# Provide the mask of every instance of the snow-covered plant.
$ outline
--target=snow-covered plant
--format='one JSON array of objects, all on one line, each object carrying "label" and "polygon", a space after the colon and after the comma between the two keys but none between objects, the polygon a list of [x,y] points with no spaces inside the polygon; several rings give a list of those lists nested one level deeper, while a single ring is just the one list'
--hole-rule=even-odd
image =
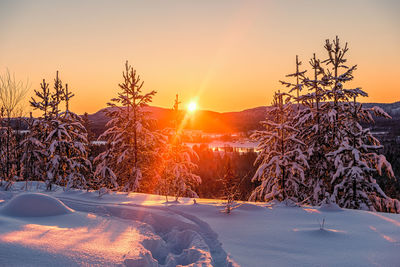
[{"label": "snow-covered plant", "polygon": [[304,85],[304,89],[308,89],[308,92],[300,96],[299,99],[302,108],[293,119],[293,125],[298,131],[298,137],[306,146],[305,154],[307,155],[310,168],[306,169],[306,183],[309,190],[308,196],[304,202],[314,205],[318,205],[326,198],[327,190],[330,188],[327,173],[331,165],[325,155],[329,150],[330,135],[331,131],[329,116],[326,115],[331,111],[331,106],[329,102],[329,97],[325,88],[326,84],[326,79],[325,70],[320,60],[314,54],[309,63],[312,69],[313,78],[303,76],[302,81]]},{"label": "snow-covered plant", "polygon": [[66,101],[66,110],[68,110],[68,99],[65,98],[69,96],[67,95],[73,96],[73,94],[66,92],[68,93],[65,92],[66,88],[64,88],[62,82],[59,77],[59,73],[57,70],[56,75],[56,77],[54,81],[54,89],[51,95],[52,104],[51,107],[51,113],[57,117],[60,113],[61,112],[60,107],[60,103],[61,105],[62,101]]},{"label": "snow-covered plant", "polygon": [[[117,180],[117,178],[115,174],[109,166],[111,166],[111,160],[112,156],[111,151],[108,146],[107,149],[96,158],[97,164],[94,175],[95,178],[96,188],[99,188],[99,194],[101,195],[104,190],[105,192],[105,189],[118,189],[119,187]],[[101,190],[100,191],[101,188],[105,188]]]},{"label": "snow-covered plant", "polygon": [[175,196],[175,200],[178,201],[179,197],[198,197],[197,193],[193,190],[195,186],[201,183],[201,178],[197,175],[193,173],[197,166],[196,164],[192,162],[192,158],[197,156],[195,152],[188,146],[183,144],[169,144],[165,154],[164,165],[165,166],[162,171],[161,178],[162,185],[161,185],[163,194],[167,197],[169,195]]},{"label": "snow-covered plant", "polygon": [[27,121],[29,132],[25,138],[21,142],[21,147],[24,152],[21,157],[22,167],[22,175],[26,181],[35,181],[42,180],[44,176],[43,169],[45,169],[45,166],[43,166],[46,153],[45,146],[41,140],[45,138],[42,136],[44,132],[40,120],[32,118],[32,113],[30,113],[30,117]]},{"label": "snow-covered plant", "polygon": [[225,173],[223,178],[219,181],[222,183],[222,194],[221,198],[225,200],[225,207],[223,211],[224,212],[228,214],[232,213],[231,212],[235,207],[235,200],[237,200],[239,193],[239,189],[240,183],[234,173],[231,164],[230,160],[229,160],[225,169]]},{"label": "snow-covered plant", "polygon": [[[287,77],[297,78],[295,82],[279,81],[288,88],[288,92],[297,103],[297,110],[290,116],[286,119],[297,132],[296,138],[302,141],[302,144],[297,144],[297,148],[300,149],[307,158],[308,164],[313,167],[305,169],[305,178],[304,182],[307,196],[303,201],[307,203],[315,203],[315,199],[319,200],[324,198],[324,193],[325,187],[322,177],[327,165],[324,161],[324,138],[323,134],[325,127],[322,127],[321,116],[321,106],[320,102],[324,99],[324,90],[319,80],[319,76],[325,72],[321,66],[321,62],[315,58],[315,53],[314,56],[310,61],[314,75],[313,79],[306,77],[306,70],[299,70],[301,63],[296,55],[296,72],[291,74],[285,76]],[[303,89],[308,89],[309,92],[302,94]]]},{"label": "snow-covered plant", "polygon": [[[49,157],[49,145],[46,141],[48,134],[52,131],[51,124],[51,120],[55,117],[52,108],[53,102],[48,82],[47,84],[44,78],[40,86],[40,90],[34,90],[35,96],[31,98],[30,103],[34,110],[37,110],[41,112],[40,116],[36,118],[32,118],[30,123],[28,124],[29,128],[29,133],[24,141],[22,141],[22,145],[26,150],[22,157],[24,163],[23,172],[25,180],[35,180],[36,178],[47,181],[47,169]],[[58,74],[55,79],[58,80]]]},{"label": "snow-covered plant", "polygon": [[278,92],[274,96],[273,106],[267,110],[267,115],[266,120],[262,122],[265,129],[254,133],[251,137],[259,144],[257,148],[260,152],[256,160],[255,164],[259,164],[258,168],[252,180],[254,182],[258,182],[261,184],[251,193],[250,200],[254,200],[269,201],[275,199],[282,201],[286,199],[291,199],[296,202],[302,201],[305,197],[304,193],[305,181],[304,171],[308,166],[307,159],[300,146],[304,145],[302,141],[296,138],[298,130],[292,126],[292,122],[289,119],[293,113],[293,107],[289,97],[284,101],[286,94]]},{"label": "snow-covered plant", "polygon": [[[126,62],[123,74],[124,81],[119,86],[121,90],[116,98],[113,98],[109,104],[109,108],[106,115],[112,119],[107,124],[108,129],[98,138],[101,140],[106,140],[108,144],[108,150],[96,157],[95,162],[97,166],[96,170],[96,174],[107,173],[104,168],[109,168],[118,179],[118,183],[124,191],[137,191],[144,173],[150,177],[152,173],[152,165],[159,156],[157,149],[160,138],[155,132],[151,130],[151,121],[148,114],[145,109],[151,101],[156,92],[142,93],[143,84],[133,68]],[[103,163],[106,158],[108,163]]]},{"label": "snow-covered plant", "polygon": [[[384,156],[377,154],[381,147],[378,140],[373,137],[369,129],[362,129],[361,122],[373,123],[373,115],[378,116],[389,117],[384,111],[378,108],[366,109],[357,103],[355,98],[368,96],[361,88],[347,88],[347,84],[353,79],[357,65],[347,66],[346,54],[348,50],[347,42],[343,48],[337,36],[334,41],[326,40],[325,49],[328,55],[327,59],[321,62],[315,56],[309,61],[314,74],[312,78],[306,77],[302,71],[301,80],[302,88],[308,88],[308,93],[301,95],[297,98],[302,107],[292,119],[292,126],[298,130],[297,138],[308,147],[306,153],[310,167],[305,172],[306,177],[305,182],[309,190],[304,201],[310,204],[317,205],[325,201],[337,202],[341,207],[377,210],[386,210],[397,211],[398,201],[388,198],[379,187],[373,178],[373,174],[379,174],[384,170],[388,171],[389,176],[393,175],[390,164],[386,160]],[[288,86],[295,88],[294,84],[282,82]]]},{"label": "snow-covered plant", "polygon": [[[369,129],[363,129],[360,123],[361,121],[373,123],[372,114],[389,118],[388,114],[377,108],[368,110],[357,104],[356,99],[360,97],[365,97],[369,95],[360,88],[347,88],[346,85],[353,80],[357,65],[347,66],[346,54],[348,50],[347,42],[343,48],[338,37],[334,41],[326,40],[325,49],[329,57],[322,62],[326,64],[324,74],[320,82],[324,87],[325,98],[329,101],[323,105],[324,112],[320,115],[326,127],[326,141],[329,145],[325,151],[330,164],[326,170],[327,178],[330,179],[328,189],[331,201],[335,201],[342,207],[375,210],[373,202],[376,198],[389,199],[379,187],[373,177],[373,173],[380,173],[384,168],[392,176],[391,167],[383,155],[379,155],[378,151],[381,147],[379,141],[370,133]],[[393,206],[396,204],[388,204]]]},{"label": "snow-covered plant", "polygon": [[38,110],[42,113],[40,117],[38,117],[45,121],[49,121],[53,115],[51,111],[52,102],[50,89],[49,88],[49,84],[47,84],[44,78],[43,81],[40,85],[40,90],[34,90],[35,95],[36,99],[33,97],[31,98],[30,103],[34,110]]},{"label": "snow-covered plant", "polygon": [[[43,174],[48,190],[52,190],[52,185],[55,184],[66,187],[67,189],[72,187],[83,188],[87,187],[85,176],[90,175],[91,168],[91,164],[87,158],[87,146],[88,144],[86,131],[82,124],[82,119],[77,115],[69,110],[69,102],[73,95],[68,89],[67,83],[64,88],[57,72],[54,82],[54,91],[50,91],[49,86],[44,79],[41,85],[41,91],[35,91],[37,99],[33,98],[30,102],[33,108],[41,111],[42,115],[31,123],[30,128],[30,132],[27,138],[22,144],[28,149],[23,157],[24,161],[28,163],[25,174],[29,175],[29,170],[31,165],[29,162],[36,161],[34,168],[36,168],[30,175],[36,177]],[[60,113],[60,104],[65,101],[65,111]],[[33,151],[32,155],[26,154]]]},{"label": "snow-covered plant", "polygon": [[[65,111],[58,114],[58,105],[52,107],[55,111],[56,117],[51,122],[51,126],[52,130],[47,137],[45,141],[49,146],[48,156],[49,160],[47,166],[48,188],[51,189],[51,184],[55,183],[68,189],[72,187],[79,188],[86,188],[86,177],[90,175],[91,168],[91,164],[87,157],[88,157],[87,149],[88,145],[86,129],[82,126],[82,118],[69,110],[69,101],[74,96],[68,89],[68,84],[66,84],[62,96],[53,95],[54,99],[63,99],[65,102]],[[58,101],[53,102],[58,104]]]},{"label": "snow-covered plant", "polygon": [[166,196],[166,200],[168,201],[168,195],[174,195],[177,202],[179,197],[185,196],[190,197],[198,197],[194,189],[195,186],[201,183],[201,178],[192,172],[197,168],[196,164],[192,162],[192,158],[197,156],[193,149],[182,143],[181,136],[181,122],[179,114],[179,105],[178,94],[176,97],[173,109],[174,117],[174,127],[171,131],[170,141],[165,147],[165,151],[163,154],[163,164],[158,191]]},{"label": "snow-covered plant", "polygon": [[[296,55],[296,71],[297,72],[286,75],[286,77],[290,78],[294,78],[296,79],[295,83],[284,81],[280,81],[281,84],[289,88],[289,94],[292,94],[292,96],[297,103],[297,111],[299,111],[300,110],[301,96],[300,94],[303,89],[304,85],[303,80],[304,80],[304,76],[307,71],[306,70],[302,71],[299,70],[299,68],[302,64],[302,62],[298,60],[298,55]],[[295,92],[295,94],[293,97],[293,92]]]},{"label": "snow-covered plant", "polygon": [[383,155],[378,154],[380,149],[382,149],[379,140],[372,135],[369,129],[363,129],[359,122],[373,122],[372,114],[378,116],[391,117],[379,108],[375,107],[370,109],[363,108],[361,104],[357,103],[355,93],[353,103],[350,102],[343,105],[346,110],[347,115],[343,130],[344,134],[343,141],[337,149],[327,155],[334,163],[336,172],[334,174],[331,181],[333,188],[331,195],[331,200],[335,201],[342,207],[369,210],[400,212],[400,203],[398,200],[390,199],[380,188],[373,176],[377,174],[381,175],[383,171],[386,171],[388,177],[395,178],[390,164]]},{"label": "snow-covered plant", "polygon": [[36,118],[31,118],[28,126],[29,133],[24,141],[22,141],[22,146],[26,149],[22,156],[23,166],[23,175],[25,180],[34,180],[38,179],[42,180],[46,180],[47,175],[46,168],[48,160],[48,145],[45,141],[49,132],[51,131],[51,126],[50,122],[53,117],[51,110],[52,101],[51,98],[51,94],[48,82],[47,84],[44,78],[40,86],[40,90],[34,90],[35,96],[31,98],[30,103],[34,110],[37,110],[41,112],[40,116]]},{"label": "snow-covered plant", "polygon": [[337,36],[332,42],[328,39],[325,44],[325,49],[327,52],[328,58],[322,62],[325,63],[324,74],[322,78],[322,83],[324,87],[324,93],[325,97],[328,102],[325,108],[326,112],[322,114],[323,120],[329,123],[328,127],[330,130],[329,135],[331,146],[335,149],[343,140],[343,132],[341,130],[346,122],[347,115],[345,108],[345,104],[352,100],[354,96],[357,97],[361,96],[365,97],[369,95],[360,88],[346,88],[347,83],[354,79],[353,72],[357,69],[357,65],[349,66],[346,65],[347,60],[345,56],[349,50],[346,42],[343,48]]}]

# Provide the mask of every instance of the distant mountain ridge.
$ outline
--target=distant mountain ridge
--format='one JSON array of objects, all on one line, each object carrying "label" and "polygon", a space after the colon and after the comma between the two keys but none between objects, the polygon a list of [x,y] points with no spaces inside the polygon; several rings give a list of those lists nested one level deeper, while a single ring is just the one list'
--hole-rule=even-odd
[{"label": "distant mountain ridge", "polygon": [[[190,115],[188,112],[187,119],[186,129],[201,130],[205,132],[216,133],[227,133],[242,132],[257,129],[260,127],[260,121],[264,120],[268,106],[262,106],[235,112],[217,112],[206,110],[199,110]],[[389,127],[395,127],[400,124],[400,101],[392,103],[363,103],[364,106],[369,107],[377,106],[381,108],[394,118],[392,120],[382,119],[377,119],[377,122],[374,128]],[[171,122],[173,117],[172,109],[150,106],[146,109],[156,121],[159,129],[171,126]],[[110,108],[103,108],[97,112],[89,115],[88,116],[93,131],[98,135],[103,132],[109,119],[106,115],[106,111]],[[184,117],[187,111],[181,111]]]}]

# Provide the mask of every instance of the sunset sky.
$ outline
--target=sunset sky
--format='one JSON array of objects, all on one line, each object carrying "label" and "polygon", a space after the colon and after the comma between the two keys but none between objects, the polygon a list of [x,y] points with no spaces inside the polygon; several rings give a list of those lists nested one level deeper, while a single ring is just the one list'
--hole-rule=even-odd
[{"label": "sunset sky", "polygon": [[286,74],[293,71],[296,53],[305,64],[315,51],[320,58],[326,58],[322,50],[325,38],[333,38],[337,35],[349,44],[349,64],[359,64],[354,85],[363,87],[371,96],[363,102],[394,102],[400,100],[399,76],[400,72],[400,1],[381,1],[357,0],[351,1],[291,0],[267,1],[211,0],[191,1],[187,0],[133,1],[39,1],[1,0],[0,5],[0,69],[3,73],[7,67],[21,79],[30,78],[32,96],[33,89],[38,89],[42,79],[53,81],[56,70],[60,71],[63,82],[67,82],[76,95],[71,105],[75,113],[94,112],[104,107],[111,97],[116,96],[125,60],[129,60],[145,82],[144,90],[157,90],[153,105],[164,107],[172,107],[175,94],[179,93],[183,102],[187,103],[197,98],[199,108],[217,111],[237,111],[258,106],[270,104],[273,92],[281,88],[278,81]]}]

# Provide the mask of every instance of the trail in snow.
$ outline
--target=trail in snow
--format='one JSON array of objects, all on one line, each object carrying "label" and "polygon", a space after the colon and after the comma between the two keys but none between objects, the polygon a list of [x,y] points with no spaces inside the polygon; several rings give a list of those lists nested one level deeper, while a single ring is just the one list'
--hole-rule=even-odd
[{"label": "trail in snow", "polygon": [[[5,214],[6,220],[17,220],[19,228],[6,227],[0,237],[6,246],[0,247],[0,260],[2,252],[7,251],[6,247],[10,246],[18,250],[17,246],[22,246],[27,258],[33,257],[45,259],[39,265],[50,265],[48,259],[65,257],[57,260],[68,265],[81,265],[85,263],[93,265],[112,265],[123,262],[127,266],[170,266],[194,264],[204,266],[212,265],[217,266],[230,266],[235,265],[227,256],[218,239],[218,235],[204,222],[194,216],[173,209],[167,206],[144,206],[139,204],[93,201],[80,197],[74,198],[74,194],[47,192],[63,202],[58,203],[51,197],[43,202],[45,209],[38,209],[33,205],[28,205],[28,210],[24,210],[23,203],[17,199],[27,201],[41,199],[47,195],[40,194],[28,194],[22,193],[10,200],[10,191],[2,196],[6,203],[0,210],[0,221]],[[60,216],[52,216],[48,203],[61,206],[65,204],[67,213],[71,213],[70,208],[78,212]],[[112,251],[112,256],[103,253],[94,246],[105,247],[111,245],[108,236],[114,236],[119,238],[119,243],[111,243],[120,252]],[[9,265],[19,265],[24,262],[10,260]],[[45,212],[40,217],[27,218],[41,212]],[[72,244],[79,244],[83,244],[72,250]],[[28,216],[22,220],[24,212]],[[93,226],[93,220],[97,221],[97,225]],[[55,244],[52,249],[49,242]],[[57,215],[57,207],[53,212]],[[90,239],[94,247],[90,247]],[[52,256],[45,257],[46,253]]]},{"label": "trail in snow", "polygon": [[[164,237],[168,237],[170,233],[177,230],[182,232],[179,239],[193,238],[198,233],[208,246],[198,246],[202,249],[209,250],[211,254],[213,264],[217,266],[229,266],[235,263],[227,258],[227,254],[222,248],[221,243],[218,239],[218,234],[214,232],[208,224],[195,216],[178,210],[173,205],[164,207],[154,206],[146,206],[130,203],[114,203],[106,202],[98,203],[90,201],[85,201],[68,197],[57,197],[65,203],[76,210],[101,214],[104,216],[111,216],[144,222],[152,226],[157,235]],[[162,265],[165,261],[165,252],[159,251],[159,245],[147,247]],[[181,253],[182,248],[176,252]],[[185,246],[189,247],[190,243]],[[182,247],[182,244],[177,245]]]}]

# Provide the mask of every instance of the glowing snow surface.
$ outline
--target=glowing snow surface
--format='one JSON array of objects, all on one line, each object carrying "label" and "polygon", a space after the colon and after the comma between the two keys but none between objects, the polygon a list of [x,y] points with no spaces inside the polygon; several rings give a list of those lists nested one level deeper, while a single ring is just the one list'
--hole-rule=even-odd
[{"label": "glowing snow surface", "polygon": [[[55,264],[63,266],[78,266],[82,265],[99,266],[121,265],[130,266],[171,266],[184,265],[209,266],[213,264],[225,266],[229,264],[226,253],[222,249],[218,240],[211,230],[179,214],[171,212],[165,207],[150,210],[146,207],[138,205],[133,206],[119,203],[103,203],[95,193],[90,193],[71,191],[62,193],[58,198],[44,194],[14,192],[0,192],[1,203],[0,214],[0,265],[15,266],[25,265],[36,266],[54,266]],[[72,198],[77,193],[86,194],[85,198]],[[213,250],[214,260],[210,250],[210,245]],[[56,195],[55,191],[48,194]]]},{"label": "glowing snow surface", "polygon": [[[191,266],[228,266],[232,265],[253,266],[399,266],[400,258],[400,215],[341,209],[333,204],[326,204],[321,207],[300,207],[277,202],[265,203],[240,203],[229,215],[221,212],[224,203],[218,200],[197,199],[195,204],[192,199],[180,199],[180,203],[165,203],[165,197],[143,194],[110,193],[99,197],[98,193],[75,190],[65,192],[61,189],[51,192],[45,192],[42,184],[33,183],[29,191],[42,193],[56,198],[75,211],[64,215],[35,217],[10,216],[0,211],[0,265],[11,266],[31,265],[29,266],[71,266],[81,265],[108,266],[112,265],[139,266],[174,266],[178,265]],[[8,206],[16,195],[26,194],[19,189],[24,185],[17,183],[12,192],[0,191],[0,208]]]}]

